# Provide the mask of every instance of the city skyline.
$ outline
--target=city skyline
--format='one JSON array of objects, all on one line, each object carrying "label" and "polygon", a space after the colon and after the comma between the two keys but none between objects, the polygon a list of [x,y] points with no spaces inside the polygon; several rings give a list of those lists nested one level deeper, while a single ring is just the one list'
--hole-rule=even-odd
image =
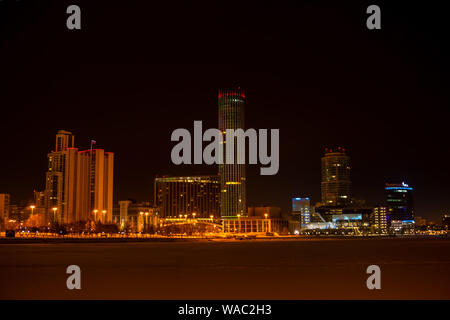
[{"label": "city skyline", "polygon": [[[35,199],[28,207],[30,215],[25,225],[78,225],[92,222],[114,226],[122,231],[154,232],[158,229],[165,233],[182,232],[179,225],[197,225],[198,219],[202,219],[201,225],[205,228],[220,228],[214,223],[220,216],[222,232],[269,233],[273,231],[298,235],[309,230],[353,228],[356,235],[369,230],[376,233],[398,232],[415,233],[415,227],[412,188],[404,182],[399,184],[385,183],[387,196],[384,207],[369,205],[363,200],[353,198],[351,188],[351,160],[343,147],[325,148],[321,163],[321,201],[311,207],[310,198],[293,198],[292,211],[281,214],[279,207],[265,204],[259,208],[247,206],[245,165],[246,157],[241,157],[240,153],[247,154],[257,143],[255,129],[245,130],[245,94],[243,88],[218,89],[218,125],[217,134],[225,150],[215,150],[216,161],[210,164],[218,167],[218,176],[156,176],[154,180],[154,196],[149,203],[119,199],[114,211],[113,186],[114,153],[92,148],[97,141],[91,140],[90,149],[82,151],[76,148],[75,137],[69,130],[57,130],[55,148],[48,155],[48,169],[46,175],[44,192],[34,191]],[[194,141],[194,164],[202,164],[197,158],[202,157],[202,142],[201,125],[196,127],[194,121],[194,137],[201,138]],[[176,129],[183,132],[190,146],[182,151],[182,158],[191,156],[189,130]],[[242,141],[239,145],[240,138],[229,135],[229,131],[242,131]],[[9,195],[5,195],[0,206],[9,205]],[[255,140],[249,137],[247,145],[245,136],[253,131]],[[138,214],[133,218],[127,214],[129,208]],[[192,164],[189,160],[173,164]],[[18,215],[19,223],[22,227],[22,216]],[[171,141],[180,141],[172,134]],[[168,225],[163,225],[162,221],[167,221]],[[231,165],[229,159],[231,146]],[[173,161],[173,149],[171,155]]]},{"label": "city skyline", "polygon": [[[349,157],[346,153],[345,149],[340,147],[334,147],[334,151],[332,147],[325,147],[321,157],[322,184],[319,180],[317,182],[318,186],[322,185],[321,189],[322,195],[316,198],[313,196],[307,197],[312,199],[311,206],[315,206],[317,204],[325,205],[324,200],[324,195],[323,182],[326,177],[324,160],[331,156],[339,158],[340,156],[345,160],[331,160],[330,165],[333,165],[335,162],[344,161],[346,165],[349,163]],[[72,132],[64,130],[58,130],[56,137],[56,142],[55,147],[50,149],[49,158],[53,154],[63,151],[77,150],[80,148],[74,148],[75,144],[74,143],[75,136]],[[127,198],[118,198],[114,197],[113,207],[118,207],[119,201],[129,200],[140,201],[150,201],[156,204],[156,199],[152,196],[156,194],[154,187],[152,190],[152,194],[145,198],[138,198],[131,196]],[[290,213],[289,207],[279,203],[267,202],[261,201],[259,202],[253,200],[249,206],[267,205],[278,206],[282,208],[285,215]],[[23,205],[35,204],[35,200],[27,199],[21,199],[18,201],[14,199],[14,195],[6,191],[1,193],[11,194],[10,195],[12,199],[10,203],[19,203]],[[369,203],[364,203],[363,206],[370,207],[376,207],[376,205],[380,203],[387,204],[385,197],[379,199],[373,200]],[[194,166],[186,166],[183,176],[187,177],[190,176],[196,176]],[[421,215],[416,215],[421,217],[430,218],[434,221],[440,221],[443,211],[434,217],[433,216]],[[284,195],[285,200],[290,201],[297,194],[302,192],[295,192],[291,195]],[[59,136],[64,136],[66,135],[70,135],[72,140],[65,140],[62,142],[59,141]],[[170,174],[163,175],[156,173],[154,179],[158,179],[158,176],[176,177],[176,175]],[[213,171],[217,171],[217,166],[212,164],[212,170],[202,170],[202,172]],[[310,195],[315,193],[307,190],[302,193]],[[356,198],[356,200],[365,202],[366,198]],[[84,153],[89,152],[89,149],[84,151],[80,151],[80,153]],[[350,205],[352,198],[350,195],[350,200],[346,205]],[[44,195],[47,188],[44,183]],[[62,209],[56,204],[54,205],[58,207],[58,212]],[[389,184],[390,180],[383,183],[385,184]],[[39,192],[35,188],[32,192]],[[219,92],[219,100],[220,98],[220,89],[216,91]],[[105,152],[105,154],[113,154],[110,152]],[[119,187],[114,183],[115,186],[114,189]],[[91,149],[92,150],[102,150],[104,149]],[[197,175],[198,176],[205,176],[205,174]],[[109,217],[109,222],[113,217]],[[91,148],[93,140],[91,140]],[[111,214],[112,214],[112,210],[110,209]],[[94,143],[98,143],[95,140]],[[348,173],[344,174],[348,176]],[[210,176],[214,176],[211,173]],[[404,183],[403,181],[398,183]],[[117,192],[113,193],[117,195]],[[46,179],[48,182],[48,177]]]},{"label": "city skyline", "polygon": [[[156,175],[154,179],[154,196],[146,199],[138,199],[133,198],[123,199],[111,199],[113,185],[106,181],[105,192],[101,191],[99,200],[96,192],[94,198],[89,200],[89,196],[80,200],[79,190],[87,188],[87,193],[89,188],[81,183],[85,180],[89,184],[90,179],[88,175],[80,180],[79,176],[84,166],[86,173],[99,171],[87,170],[91,161],[92,153],[95,152],[96,158],[105,156],[105,168],[107,168],[107,163],[113,161],[113,152],[104,152],[104,149],[92,149],[93,145],[97,142],[91,139],[91,149],[82,151],[75,147],[75,135],[65,130],[57,130],[55,148],[48,154],[49,162],[49,170],[46,174],[45,187],[42,192],[34,190],[35,200],[27,202],[36,210],[40,209],[38,203],[43,200],[41,207],[46,207],[48,212],[44,213],[45,221],[51,221],[50,217],[53,213],[49,210],[54,210],[53,214],[59,213],[56,220],[65,223],[91,219],[92,212],[100,211],[108,214],[108,218],[100,221],[107,222],[112,222],[113,208],[118,208],[120,203],[128,200],[139,201],[150,201],[154,207],[160,207],[161,217],[175,217],[179,214],[163,214],[164,210],[178,210],[176,205],[173,209],[168,203],[174,202],[168,199],[163,201],[161,197],[166,197],[157,186],[158,183],[180,182],[185,183],[200,182],[199,186],[206,182],[216,179],[217,187],[216,194],[210,199],[217,198],[217,207],[211,206],[213,215],[228,219],[230,215],[219,214],[219,208],[222,201],[218,198],[223,197],[223,191],[219,191],[221,185],[225,185],[227,181],[236,178],[231,175],[229,179],[220,180],[221,169],[219,164],[219,175],[203,175],[197,176],[190,174],[183,176],[162,176]],[[352,198],[351,193],[350,158],[343,147],[325,148],[321,163],[322,180],[321,185],[321,201],[311,202],[311,207],[319,206],[344,207],[378,208],[380,203],[389,207],[391,194],[385,199],[380,199],[376,205],[368,204],[364,200]],[[189,204],[182,205],[183,198],[179,198],[180,204],[183,212],[199,213],[199,217],[209,217],[209,213],[202,214],[203,208],[199,211],[197,207],[200,203],[189,209]],[[385,191],[401,189],[410,190],[412,193],[413,188],[403,182],[396,184],[385,182]],[[198,188],[192,189],[187,185],[170,190],[180,190],[180,196],[197,192]],[[99,210],[92,209],[99,207],[98,201],[102,202],[102,198],[108,199],[107,211],[103,209]],[[106,180],[113,180],[112,167],[113,162],[109,165],[112,170],[106,169],[110,177]],[[284,210],[284,214],[296,214],[296,209]],[[247,205],[242,210],[237,216],[246,216]],[[405,219],[412,221],[415,215],[411,211]],[[87,206],[87,212],[77,208],[80,204]],[[67,198],[65,188],[70,188],[67,194],[72,196],[73,200]],[[271,204],[263,203],[250,206],[254,207],[259,205],[271,206]],[[411,200],[408,200],[408,210],[412,210]],[[302,198],[293,197],[291,201],[302,200]],[[219,104],[219,127],[220,123],[221,106]],[[78,154],[84,156],[85,160],[78,159]],[[66,168],[70,177],[66,177],[66,172],[61,168]],[[223,95],[219,89],[219,100]],[[95,179],[95,190],[97,190],[97,179]],[[59,190],[58,185],[62,185],[63,189]],[[3,193],[4,197],[11,194]],[[90,206],[85,201],[90,201]],[[310,203],[310,197],[306,200]],[[339,199],[345,200],[340,203]],[[39,197],[44,198],[39,201]]]},{"label": "city skyline", "polygon": [[[328,9],[318,5],[273,11],[268,7],[255,7],[236,17],[235,24],[227,28],[214,22],[228,14],[227,10],[214,12],[213,17],[194,14],[195,23],[180,14],[170,17],[164,14],[144,25],[137,19],[127,18],[122,26],[113,25],[106,29],[101,19],[88,21],[82,37],[68,33],[64,26],[56,28],[58,12],[65,12],[66,7],[39,8],[32,15],[50,16],[44,21],[39,21],[40,28],[26,21],[29,16],[19,16],[9,25],[11,37],[5,40],[0,55],[5,62],[1,84],[4,109],[0,122],[1,146],[9,156],[0,158],[0,192],[11,193],[13,202],[34,198],[31,191],[43,189],[41,173],[47,166],[44,154],[50,150],[55,131],[65,129],[75,133],[79,146],[87,150],[93,138],[99,147],[106,146],[117,154],[115,170],[116,185],[114,199],[146,200],[153,194],[153,178],[157,175],[216,175],[215,168],[204,166],[174,166],[170,161],[170,134],[174,129],[188,127],[196,120],[202,120],[205,128],[217,128],[217,89],[239,82],[246,91],[246,128],[280,128],[280,170],[275,177],[260,177],[255,166],[247,166],[247,197],[250,205],[268,204],[281,206],[284,211],[289,211],[291,198],[298,194],[311,197],[312,203],[320,201],[320,160],[326,147],[343,146],[352,160],[352,191],[354,199],[365,199],[373,205],[384,200],[384,183],[406,181],[415,187],[415,215],[437,219],[450,208],[449,187],[438,182],[448,180],[450,174],[435,164],[446,157],[446,115],[443,64],[445,57],[439,50],[441,43],[434,27],[437,19],[412,38],[409,20],[415,16],[415,10],[390,5],[386,14],[395,12],[397,20],[386,18],[386,28],[375,34],[365,30],[365,8],[336,3]],[[186,24],[185,30],[172,30],[152,35],[154,42],[141,41],[165,20]],[[223,36],[233,40],[233,46],[224,47],[217,40]],[[28,60],[26,53],[36,49],[37,64]],[[113,14],[121,13],[120,6],[113,4],[106,9]],[[148,8],[143,4],[134,14],[142,18]],[[15,25],[22,25],[25,30],[21,41]],[[91,53],[82,49],[87,43],[92,47]],[[86,4],[87,13],[96,5]],[[192,50],[179,52],[183,46]],[[117,48],[117,41],[124,44]]]},{"label": "city skyline", "polygon": [[[414,312],[417,299],[450,299],[450,181],[448,137],[448,86],[447,11],[441,6],[413,2],[371,1],[210,2],[195,2],[22,0],[0,0],[0,271],[0,300],[29,301],[31,314],[43,311],[52,317],[50,306],[59,301],[70,311],[71,299],[90,303],[92,308],[75,308],[86,317],[91,310],[105,316],[109,311],[129,317],[139,314],[184,318],[258,317],[283,319],[302,316],[312,300],[314,313],[336,313],[336,307],[349,298],[349,305],[363,303],[371,311],[365,300],[394,301],[398,315]],[[5,309],[20,313],[16,302]],[[102,302],[97,309],[89,300]]]}]

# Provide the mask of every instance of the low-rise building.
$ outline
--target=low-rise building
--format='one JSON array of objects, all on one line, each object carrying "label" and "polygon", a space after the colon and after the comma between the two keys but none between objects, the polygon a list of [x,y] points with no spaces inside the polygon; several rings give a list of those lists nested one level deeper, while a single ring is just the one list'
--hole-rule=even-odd
[{"label": "low-rise building", "polygon": [[119,201],[119,221],[121,230],[128,230],[134,232],[150,232],[155,231],[158,225],[159,217],[159,213],[158,209],[152,206],[151,202],[136,202],[129,200],[125,200],[123,201]]}]

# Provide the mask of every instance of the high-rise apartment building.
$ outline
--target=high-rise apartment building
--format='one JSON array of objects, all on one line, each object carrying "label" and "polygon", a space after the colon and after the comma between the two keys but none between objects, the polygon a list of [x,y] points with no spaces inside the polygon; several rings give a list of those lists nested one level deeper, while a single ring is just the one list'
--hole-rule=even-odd
[{"label": "high-rise apartment building", "polygon": [[76,197],[78,210],[76,212],[77,215],[72,218],[73,221],[84,220],[93,212],[96,219],[108,223],[112,222],[113,206],[113,181],[114,159],[114,154],[110,152],[106,152],[102,149],[92,149],[78,152],[77,181]]},{"label": "high-rise apartment building", "polygon": [[155,200],[155,207],[158,207],[160,216],[164,218],[177,218],[186,215],[193,218],[194,213],[196,218],[210,218],[211,214],[215,218],[220,217],[219,194],[219,181],[217,176],[192,176],[188,177],[167,177],[155,178],[154,184]]},{"label": "high-rise apartment building", "polygon": [[10,195],[8,194],[1,194],[0,192],[0,219],[4,221],[3,222],[9,218],[10,204]]},{"label": "high-rise apartment building", "polygon": [[81,151],[74,147],[74,136],[68,131],[60,130],[56,137],[56,150],[48,154],[49,163],[46,175],[45,201],[47,217],[47,222],[56,221],[63,223],[70,223],[78,221],[85,221],[90,219],[105,222],[112,222],[113,204],[113,177],[114,153],[106,152],[102,149],[93,149]]},{"label": "high-rise apartment building", "polygon": [[[237,164],[237,148],[239,147],[235,138],[234,145],[234,164],[226,164],[224,159],[224,164],[219,164],[220,198],[220,209],[222,219],[235,219],[239,216],[244,216],[247,214],[246,191],[246,179],[245,164]],[[225,134],[227,129],[240,129],[244,130],[245,125],[244,123],[245,93],[239,88],[234,89],[229,89],[219,90],[218,98],[219,118],[219,130],[223,133],[224,149],[223,155],[226,154],[227,143]]]},{"label": "high-rise apartment building", "polygon": [[56,136],[55,150],[48,154],[48,170],[46,174],[45,192],[46,216],[45,222],[56,221],[64,221],[64,216],[67,215],[67,204],[69,200],[67,199],[66,183],[68,180],[66,166],[68,166],[68,161],[65,160],[69,152],[73,154],[74,146],[74,137],[71,132],[63,130],[59,130]]},{"label": "high-rise apartment building", "polygon": [[325,155],[321,158],[322,166],[322,180],[321,185],[322,205],[327,206],[346,206],[350,205],[352,201],[350,173],[350,159],[346,154],[344,149],[340,147],[336,149],[325,149]]}]

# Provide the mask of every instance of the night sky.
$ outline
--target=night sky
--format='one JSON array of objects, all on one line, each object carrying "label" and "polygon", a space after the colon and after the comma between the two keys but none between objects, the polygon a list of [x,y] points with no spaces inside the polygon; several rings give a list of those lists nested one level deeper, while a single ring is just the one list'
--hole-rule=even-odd
[{"label": "night sky", "polygon": [[[448,96],[444,91],[445,64],[449,54],[444,47],[448,39],[446,11],[438,6],[408,2],[356,1],[346,4],[318,1],[285,3],[281,6],[262,1],[246,5],[230,2],[168,4],[162,8],[143,1],[4,1],[0,2],[0,192],[11,193],[13,203],[32,199],[32,190],[43,190],[47,161],[46,154],[54,147],[54,137],[58,129],[71,130],[76,136],[76,146],[87,150],[91,139],[95,139],[99,147],[115,153],[115,201],[125,199],[152,200],[154,175],[184,175],[217,174],[215,166],[173,165],[170,159],[172,130],[185,127],[193,133],[193,120],[202,120],[204,129],[217,127],[217,89],[239,83],[247,95],[246,128],[280,128],[280,170],[276,176],[259,176],[259,164],[248,167],[248,205],[275,205],[289,211],[291,196],[311,196],[314,203],[320,200],[320,160],[325,147],[344,146],[351,157],[353,192],[356,199],[366,199],[368,204],[384,202],[384,182],[404,182],[414,187],[415,215],[437,219],[450,208],[448,121]],[[82,15],[80,32],[66,29],[66,7],[71,4],[79,4]],[[366,29],[366,8],[370,3],[381,6],[382,30]]]}]

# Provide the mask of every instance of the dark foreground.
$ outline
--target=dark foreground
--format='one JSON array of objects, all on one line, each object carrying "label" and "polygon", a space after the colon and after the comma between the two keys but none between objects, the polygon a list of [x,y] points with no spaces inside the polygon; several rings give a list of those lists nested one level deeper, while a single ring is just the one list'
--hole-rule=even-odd
[{"label": "dark foreground", "polygon": [[[98,243],[62,243],[0,244],[0,299],[255,299],[450,299],[450,239],[304,239],[288,241],[239,241],[217,242],[206,241],[184,242]],[[66,287],[66,267],[74,264],[80,266],[82,277],[82,289],[69,291]],[[368,290],[366,286],[366,267],[373,264],[381,267],[382,290]]]}]

